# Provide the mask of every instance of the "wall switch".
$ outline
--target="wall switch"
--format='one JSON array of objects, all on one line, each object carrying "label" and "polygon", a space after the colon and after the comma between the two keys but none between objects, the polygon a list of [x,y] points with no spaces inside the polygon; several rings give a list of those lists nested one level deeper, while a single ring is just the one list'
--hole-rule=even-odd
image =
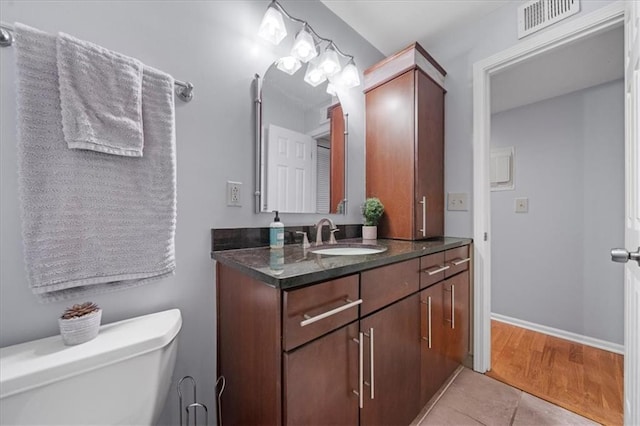
[{"label": "wall switch", "polygon": [[237,207],[241,206],[241,189],[242,183],[240,182],[227,181],[227,205]]},{"label": "wall switch", "polygon": [[447,210],[452,211],[468,211],[468,193],[448,193]]},{"label": "wall switch", "polygon": [[516,198],[515,201],[515,212],[518,213],[528,213],[528,198]]}]

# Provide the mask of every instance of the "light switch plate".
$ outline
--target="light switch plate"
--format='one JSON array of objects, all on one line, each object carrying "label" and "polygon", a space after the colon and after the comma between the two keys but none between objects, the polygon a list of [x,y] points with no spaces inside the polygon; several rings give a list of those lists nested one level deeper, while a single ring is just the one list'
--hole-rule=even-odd
[{"label": "light switch plate", "polygon": [[468,211],[468,193],[448,193],[447,210],[452,211]]},{"label": "light switch plate", "polygon": [[515,212],[518,213],[528,213],[529,208],[528,205],[528,198],[516,198],[515,201]]}]

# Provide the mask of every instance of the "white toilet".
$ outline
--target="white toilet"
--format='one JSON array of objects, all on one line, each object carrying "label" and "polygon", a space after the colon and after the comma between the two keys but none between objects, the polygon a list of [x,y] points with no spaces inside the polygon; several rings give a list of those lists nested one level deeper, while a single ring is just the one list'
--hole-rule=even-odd
[{"label": "white toilet", "polygon": [[162,410],[169,389],[177,351],[177,336],[182,324],[181,314],[178,308],[109,324],[102,326],[98,336],[91,341],[75,346],[65,346],[59,335],[0,349],[0,425],[150,425],[156,422]]}]

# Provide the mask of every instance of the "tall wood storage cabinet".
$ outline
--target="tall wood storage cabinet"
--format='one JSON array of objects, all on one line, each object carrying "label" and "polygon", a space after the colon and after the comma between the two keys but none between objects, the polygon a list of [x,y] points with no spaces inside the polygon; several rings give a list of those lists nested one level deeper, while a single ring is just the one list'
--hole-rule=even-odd
[{"label": "tall wood storage cabinet", "polygon": [[419,44],[415,43],[365,71],[366,123],[366,197],[379,197],[385,207],[385,214],[378,228],[378,237],[412,240],[444,235],[444,77],[446,72]]}]

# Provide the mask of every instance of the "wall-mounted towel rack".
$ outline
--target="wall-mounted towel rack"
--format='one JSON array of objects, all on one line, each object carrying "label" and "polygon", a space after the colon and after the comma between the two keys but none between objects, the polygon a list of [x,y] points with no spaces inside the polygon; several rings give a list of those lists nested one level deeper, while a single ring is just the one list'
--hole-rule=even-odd
[{"label": "wall-mounted towel rack", "polygon": [[[193,97],[193,91],[194,87],[192,83],[188,82],[184,82],[179,80],[173,80],[176,87],[176,94],[178,98],[185,102],[189,102]],[[0,47],[8,47],[12,45],[14,40],[12,32],[14,31],[14,27],[3,22],[0,25]]]}]

